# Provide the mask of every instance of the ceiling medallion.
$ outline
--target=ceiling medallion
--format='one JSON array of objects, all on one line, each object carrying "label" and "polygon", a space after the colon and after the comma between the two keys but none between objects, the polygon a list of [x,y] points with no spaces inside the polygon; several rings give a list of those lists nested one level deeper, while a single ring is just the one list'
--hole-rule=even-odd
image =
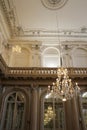
[{"label": "ceiling medallion", "polygon": [[49,9],[55,10],[60,8],[63,7],[68,0],[41,0],[44,6],[48,8]]}]

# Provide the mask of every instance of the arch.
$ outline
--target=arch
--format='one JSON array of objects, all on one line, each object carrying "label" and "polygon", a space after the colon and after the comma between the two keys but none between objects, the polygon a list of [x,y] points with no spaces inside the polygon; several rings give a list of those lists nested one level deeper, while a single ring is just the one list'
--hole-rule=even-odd
[{"label": "arch", "polygon": [[42,53],[42,66],[45,67],[56,67],[60,66],[60,54],[59,50],[55,47],[49,47],[45,48],[45,49]]},{"label": "arch", "polygon": [[2,103],[4,103],[6,96],[12,92],[16,91],[20,91],[20,92],[24,93],[27,99],[29,98],[28,93],[25,89],[17,87],[14,87],[10,88],[6,89],[6,90],[3,94],[2,100],[3,99]]},{"label": "arch", "polygon": [[72,50],[73,56],[72,54],[73,63],[73,67],[86,67],[87,65],[87,49],[86,49],[83,47],[77,47]]},{"label": "arch", "polygon": [[[40,130],[43,130],[50,129],[50,127],[56,129],[54,128],[63,130],[65,126],[64,112],[64,108],[63,104],[61,100],[57,98],[55,98],[57,99],[53,98],[53,95],[49,95],[48,99],[47,97],[46,99],[46,95],[48,95],[47,90],[46,91],[45,89],[41,95],[41,103],[40,108],[41,106],[40,111],[40,122],[41,126],[40,124]],[[49,117],[50,119],[50,121],[49,119],[47,124],[46,121],[47,117],[46,119],[47,113]],[[50,108],[51,112],[52,113],[54,114],[52,115],[51,116],[49,112],[49,115],[48,113]],[[62,117],[60,120],[60,116],[62,116]]]},{"label": "arch", "polygon": [[14,67],[27,67],[31,66],[31,51],[29,47],[20,46],[21,48],[21,52],[20,53],[16,52],[12,52],[11,57],[10,55],[10,59],[9,66]]},{"label": "arch", "polygon": [[43,55],[47,50],[51,49],[56,50],[57,53],[60,54],[60,52],[58,48],[54,47],[48,47],[44,49],[42,53]]},{"label": "arch", "polygon": [[[24,130],[25,127],[26,128],[27,122],[29,119],[28,115],[29,107],[29,97],[27,91],[23,89],[19,88],[15,87],[17,88],[6,89],[8,90],[3,94],[3,98],[2,103],[3,101],[1,112],[2,113],[1,116],[1,127],[0,129],[3,130],[3,129],[6,130],[13,130],[14,128],[14,127],[19,130]],[[11,119],[12,122],[9,127],[9,123],[10,121],[9,117],[13,119]],[[15,122],[16,122],[19,121],[19,122],[16,126]],[[16,116],[17,113],[17,118]],[[12,112],[12,116],[11,114]],[[21,119],[20,117],[21,115]],[[15,98],[12,98],[13,97]],[[13,100],[14,99],[16,100]],[[18,128],[19,126],[19,129]]]},{"label": "arch", "polygon": [[82,49],[86,51],[87,51],[87,49],[85,47],[79,46],[78,47],[74,47],[72,50],[72,53],[76,53],[74,52],[78,49]]},{"label": "arch", "polygon": [[84,92],[82,95],[83,98],[87,98],[87,92]]}]

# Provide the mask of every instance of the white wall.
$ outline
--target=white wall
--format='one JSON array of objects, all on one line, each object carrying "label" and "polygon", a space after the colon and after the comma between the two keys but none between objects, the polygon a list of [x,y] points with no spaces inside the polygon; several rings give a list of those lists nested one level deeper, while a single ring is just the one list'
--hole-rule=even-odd
[{"label": "white wall", "polygon": [[[16,52],[12,52],[12,48],[13,44],[8,47],[6,45],[6,47],[1,44],[2,40],[0,42],[0,51],[2,52],[0,52],[4,58],[7,64],[12,67],[60,67],[60,47],[58,46],[48,46],[44,45],[40,46],[42,45],[39,46],[37,42],[37,45],[31,44],[20,44],[18,42],[13,45],[19,44],[20,48],[21,46],[21,53]],[[62,66],[65,67],[87,67],[87,46],[85,45],[80,45],[78,46],[74,44],[75,45],[68,45],[68,47],[66,50],[65,45],[62,45],[63,49],[62,50]]]}]

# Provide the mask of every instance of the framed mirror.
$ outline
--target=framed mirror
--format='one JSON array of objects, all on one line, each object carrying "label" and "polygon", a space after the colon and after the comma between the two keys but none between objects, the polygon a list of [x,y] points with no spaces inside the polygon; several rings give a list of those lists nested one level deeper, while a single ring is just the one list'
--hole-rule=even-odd
[{"label": "framed mirror", "polygon": [[44,130],[65,130],[65,120],[64,107],[63,103],[60,99],[56,98],[53,98],[52,95],[50,95],[46,93],[43,97],[42,104],[41,109],[42,107],[41,114],[41,124],[42,122],[41,129]]},{"label": "framed mirror", "polygon": [[84,92],[82,95],[82,109],[83,117],[86,129],[87,129],[87,92]]}]

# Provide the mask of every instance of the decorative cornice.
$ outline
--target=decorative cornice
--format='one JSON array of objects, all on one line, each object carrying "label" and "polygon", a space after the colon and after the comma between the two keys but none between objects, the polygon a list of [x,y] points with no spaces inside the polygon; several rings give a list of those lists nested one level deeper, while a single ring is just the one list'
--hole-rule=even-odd
[{"label": "decorative cornice", "polygon": [[[37,36],[47,36],[51,37],[49,36],[58,37],[58,35],[62,37],[67,37],[65,36],[70,37],[76,37],[74,36],[79,37],[87,37],[87,30],[86,28],[84,32],[81,27],[81,29],[74,30],[76,29],[69,30],[71,29],[67,30],[69,29],[63,30],[65,29],[54,30],[40,29],[30,29],[26,28],[28,29],[23,29],[23,36],[34,36],[32,37]],[[22,36],[22,34],[19,35]]]},{"label": "decorative cornice", "polygon": [[6,40],[10,38],[10,33],[9,29],[7,25],[7,23],[6,23],[1,10],[0,11],[0,32],[2,36],[2,39],[6,41]]},{"label": "decorative cornice", "polygon": [[17,35],[18,32],[17,23],[18,25],[17,21],[15,9],[13,4],[11,0],[10,2],[7,0],[0,0],[0,4],[3,11],[4,15],[6,19],[11,32],[11,35]]},{"label": "decorative cornice", "polygon": [[36,40],[34,39],[38,40],[43,41],[45,40],[46,42],[49,38],[51,42],[52,39],[55,43],[56,40],[58,42],[59,37],[62,42],[62,40],[65,41],[66,39],[70,40],[79,41],[77,40],[82,41],[87,41],[87,30],[84,31],[86,32],[82,32],[82,30],[81,29],[75,30],[62,30],[62,29],[58,31],[47,30],[41,29],[35,29],[37,30],[33,29],[35,30],[31,29],[33,30],[29,29],[23,30],[23,31],[22,35],[20,32],[20,35],[17,37],[20,37],[22,39],[26,39],[24,38],[32,40],[30,39],[32,39]]}]

